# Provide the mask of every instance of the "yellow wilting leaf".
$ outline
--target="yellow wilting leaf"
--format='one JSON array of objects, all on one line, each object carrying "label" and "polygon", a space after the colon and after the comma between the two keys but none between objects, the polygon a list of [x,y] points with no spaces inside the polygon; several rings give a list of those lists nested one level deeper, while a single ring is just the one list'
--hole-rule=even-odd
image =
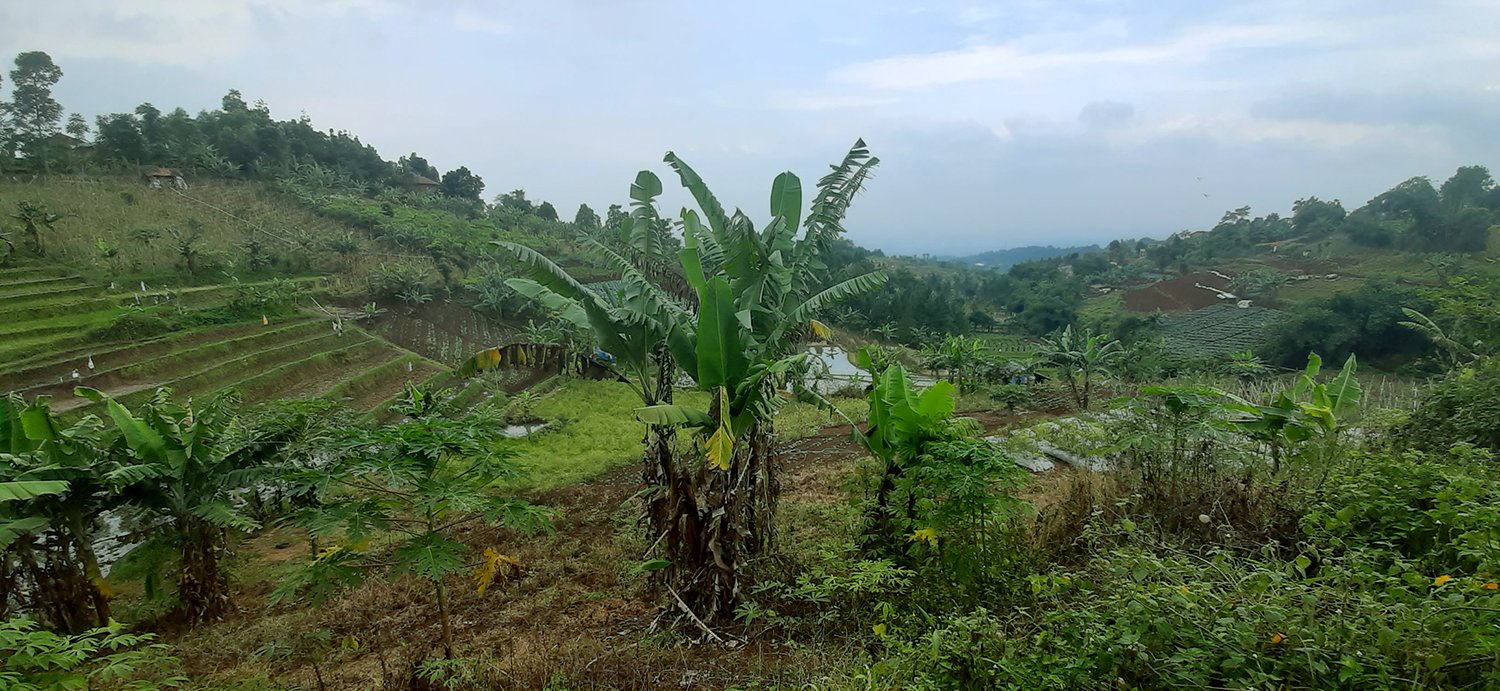
[{"label": "yellow wilting leaf", "polygon": [[512,557],[499,553],[492,548],[486,547],[483,552],[483,559],[473,575],[477,585],[477,594],[482,595],[489,585],[493,583],[503,566],[507,567],[507,572],[515,572],[519,570],[519,561]]},{"label": "yellow wilting leaf", "polygon": [[267,316],[263,314],[262,319],[262,325],[268,325],[268,320]]},{"label": "yellow wilting leaf", "polygon": [[719,408],[720,424],[714,433],[708,440],[706,446],[706,455],[711,465],[721,471],[729,470],[734,451],[734,436],[730,421],[730,406],[726,387],[719,387],[720,404]]},{"label": "yellow wilting leaf", "polygon": [[1446,575],[1440,575],[1434,579],[1434,586],[1441,586],[1453,580],[1452,576]]},{"label": "yellow wilting leaf", "polygon": [[1489,582],[1482,585],[1482,589],[1493,590],[1500,589],[1500,583],[1493,582]]},{"label": "yellow wilting leaf", "polygon": [[832,338],[832,331],[830,327],[815,319],[809,321],[809,326],[814,335],[823,340],[828,340]]},{"label": "yellow wilting leaf", "polygon": [[1270,640],[1274,644],[1282,644],[1287,638],[1286,636],[1280,633],[1276,633],[1271,636]]},{"label": "yellow wilting leaf", "polygon": [[911,542],[925,542],[931,546],[936,547],[938,535],[934,528],[923,528],[915,531],[907,538]]}]

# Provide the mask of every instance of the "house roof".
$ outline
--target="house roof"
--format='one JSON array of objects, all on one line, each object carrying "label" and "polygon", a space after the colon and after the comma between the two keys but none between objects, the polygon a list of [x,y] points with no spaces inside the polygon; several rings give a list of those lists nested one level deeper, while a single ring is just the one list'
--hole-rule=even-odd
[{"label": "house roof", "polygon": [[404,184],[420,186],[441,186],[441,183],[416,173],[408,173],[403,180]]}]

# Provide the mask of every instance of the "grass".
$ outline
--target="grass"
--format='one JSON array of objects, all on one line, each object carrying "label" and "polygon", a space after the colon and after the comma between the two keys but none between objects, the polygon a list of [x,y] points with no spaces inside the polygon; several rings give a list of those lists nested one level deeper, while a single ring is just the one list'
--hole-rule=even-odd
[{"label": "grass", "polygon": [[[204,263],[244,265],[246,254],[241,245],[249,235],[258,235],[268,253],[284,258],[296,251],[294,246],[254,229],[263,228],[283,237],[302,234],[321,240],[346,233],[344,225],[318,215],[254,183],[223,181],[194,182],[184,197],[171,190],[151,190],[130,175],[82,179],[54,177],[42,181],[0,184],[0,198],[8,202],[2,210],[10,214],[15,200],[36,201],[65,216],[44,239],[48,258],[88,267],[97,274],[120,271],[136,274],[172,271],[178,262],[168,229],[187,231],[192,224],[202,226],[202,236],[197,246],[204,255]],[[161,236],[147,245],[132,237],[138,229],[155,229]],[[113,262],[102,258],[97,243],[101,241],[119,250]]]},{"label": "grass", "polygon": [[[580,482],[610,470],[639,460],[643,452],[644,425],[635,419],[634,411],[641,406],[640,397],[627,385],[620,382],[568,379],[538,401],[534,408],[535,414],[552,424],[545,431],[511,442],[518,461],[530,471],[518,484],[523,489],[546,490]],[[674,402],[707,408],[707,395],[699,392],[677,392]]]}]

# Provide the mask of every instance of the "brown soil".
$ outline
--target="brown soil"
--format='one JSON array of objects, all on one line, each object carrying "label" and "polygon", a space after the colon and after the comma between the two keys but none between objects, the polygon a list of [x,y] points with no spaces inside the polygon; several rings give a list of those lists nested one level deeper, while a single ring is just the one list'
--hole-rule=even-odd
[{"label": "brown soil", "polygon": [[1187,274],[1123,293],[1123,298],[1127,311],[1149,313],[1158,311],[1169,312],[1187,311],[1224,303],[1215,292],[1196,286],[1200,284],[1227,291],[1230,282],[1214,274],[1204,272]]},{"label": "brown soil", "polygon": [[[519,561],[518,570],[480,596],[468,579],[452,578],[447,582],[458,656],[477,660],[491,688],[542,689],[554,678],[563,678],[568,689],[719,689],[767,680],[795,687],[834,663],[755,639],[737,648],[695,645],[679,637],[652,632],[657,600],[630,566],[641,562],[644,548],[631,499],[640,487],[639,470],[633,463],[583,483],[535,494],[530,500],[557,510],[553,534],[528,536],[474,524],[453,535],[475,549],[492,548]],[[206,684],[264,674],[279,686],[319,687],[310,656],[304,653],[271,659],[253,654],[271,645],[292,646],[315,631],[326,630],[332,643],[317,671],[326,689],[356,689],[407,688],[415,663],[441,657],[439,625],[430,587],[413,577],[390,581],[377,578],[317,608],[268,606],[266,598],[274,580],[267,572],[307,554],[306,542],[285,529],[249,540],[240,551],[258,578],[235,596],[236,611],[226,621],[186,634],[167,632],[191,679]],[[852,465],[862,454],[847,425],[825,428],[815,435],[784,444],[779,462],[784,502],[825,504],[843,500]],[[1021,419],[996,411],[969,413],[991,430]],[[359,651],[339,650],[338,642],[349,635],[358,638]],[[1054,493],[1061,480],[1042,482],[1036,498]]]}]

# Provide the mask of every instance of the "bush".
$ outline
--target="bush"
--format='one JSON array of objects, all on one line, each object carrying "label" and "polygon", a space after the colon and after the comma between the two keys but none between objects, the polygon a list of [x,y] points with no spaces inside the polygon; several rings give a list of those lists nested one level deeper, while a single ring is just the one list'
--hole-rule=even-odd
[{"label": "bush", "polygon": [[1463,442],[1500,452],[1500,357],[1491,357],[1481,362],[1454,372],[1430,388],[1420,406],[1414,411],[1406,423],[1397,428],[1394,435],[1398,441],[1423,450],[1434,451],[1445,449],[1456,443]]},{"label": "bush", "polygon": [[[151,643],[152,635],[126,634],[118,623],[73,636],[61,635],[39,629],[35,623],[26,619],[14,619],[0,623],[0,688],[22,691],[96,688],[98,683],[113,684],[128,680],[152,667],[175,664],[176,660],[164,653],[166,645]],[[185,680],[178,678],[163,679],[158,675],[151,679],[134,679],[126,688],[142,690],[181,685]]]}]

